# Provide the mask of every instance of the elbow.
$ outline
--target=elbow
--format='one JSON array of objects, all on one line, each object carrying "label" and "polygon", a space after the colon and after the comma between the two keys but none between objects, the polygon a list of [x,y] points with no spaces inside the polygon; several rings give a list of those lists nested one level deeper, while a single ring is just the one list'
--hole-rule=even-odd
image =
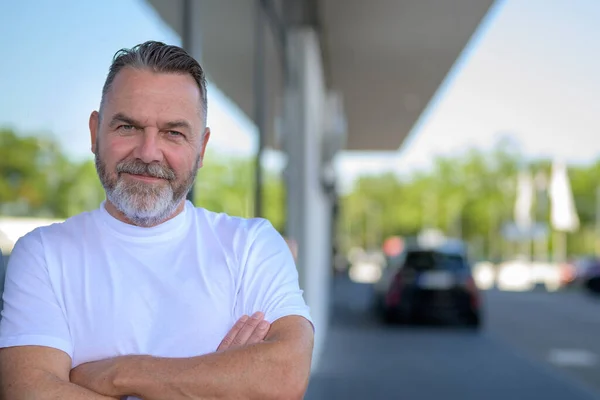
[{"label": "elbow", "polygon": [[284,369],[282,369],[282,373],[277,380],[273,382],[269,395],[265,397],[271,400],[300,400],[304,399],[308,386],[310,374],[310,367],[305,367],[294,364],[296,365],[291,365]]},{"label": "elbow", "polygon": [[292,388],[288,394],[289,397],[286,397],[290,400],[303,400],[305,397],[308,386],[308,376],[307,378],[297,384]]},{"label": "elbow", "polygon": [[311,329],[311,334],[306,334],[303,338],[292,345],[287,345],[276,352],[278,356],[272,358],[273,362],[271,371],[276,372],[270,375],[267,393],[263,393],[260,399],[279,400],[303,400],[308,388],[311,370],[313,347],[313,337]]},{"label": "elbow", "polygon": [[277,373],[270,374],[269,379],[263,379],[259,385],[254,386],[254,390],[250,391],[244,390],[239,394],[239,398],[247,400],[303,400],[307,391],[310,371],[293,371],[293,368],[286,367],[285,369],[279,369]]},{"label": "elbow", "polygon": [[308,386],[309,381],[308,377],[308,373],[307,376],[296,380],[296,382],[291,382],[289,387],[287,388],[286,393],[280,399],[293,400],[303,400],[305,396]]},{"label": "elbow", "polygon": [[306,391],[308,386],[307,383],[297,384],[299,383],[287,383],[286,381],[286,385],[280,385],[280,387],[275,390],[271,391],[268,396],[265,397],[270,400],[300,400],[304,399]]}]

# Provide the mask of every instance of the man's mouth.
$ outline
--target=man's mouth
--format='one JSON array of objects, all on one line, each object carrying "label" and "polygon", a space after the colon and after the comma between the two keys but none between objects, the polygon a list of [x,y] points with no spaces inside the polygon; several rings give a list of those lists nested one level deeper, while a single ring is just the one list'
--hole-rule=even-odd
[{"label": "man's mouth", "polygon": [[125,175],[127,175],[135,179],[147,182],[157,182],[162,181],[165,179],[147,175],[142,175],[126,173],[122,173]]}]

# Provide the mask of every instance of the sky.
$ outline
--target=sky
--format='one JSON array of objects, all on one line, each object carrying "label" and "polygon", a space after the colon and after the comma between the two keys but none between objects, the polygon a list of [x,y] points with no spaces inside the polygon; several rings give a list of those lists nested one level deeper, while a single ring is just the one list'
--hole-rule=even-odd
[{"label": "sky", "polygon": [[[346,187],[359,174],[393,171],[401,175],[428,167],[435,155],[457,155],[472,147],[489,150],[501,137],[511,137],[525,156],[559,158],[568,162],[587,163],[600,156],[600,101],[597,96],[600,90],[600,0],[500,0],[488,14],[423,115],[398,151],[383,153],[366,153],[344,152],[338,157],[337,166],[344,171],[343,182]],[[50,1],[22,0],[0,3],[0,31],[4,53],[0,71],[0,126],[9,126],[26,133],[41,132],[56,135],[67,152],[74,158],[90,157],[87,124],[89,113],[98,106],[101,88],[113,55],[117,49],[134,45],[150,38],[180,45],[180,38],[162,22],[151,7],[143,0],[109,0],[101,1],[58,0]],[[213,133],[210,146],[218,152],[235,155],[250,155],[256,150],[256,131],[252,123],[213,85],[209,85],[209,121]],[[266,163],[271,167],[281,167],[281,158],[270,151]]]},{"label": "sky", "polygon": [[435,155],[451,155],[460,154],[471,148],[489,149],[503,138],[509,138],[527,158],[557,158],[573,163],[588,163],[600,157],[600,101],[597,95],[600,90],[600,27],[597,23],[600,19],[600,2],[596,0],[507,0],[498,2],[485,19],[424,114],[399,151],[388,155],[363,155],[361,163],[348,163],[344,170],[356,175],[359,171],[375,173],[385,168],[401,174],[418,169],[427,168]]},{"label": "sky", "polygon": [[[181,40],[143,0],[105,0],[101,1],[59,0],[46,1],[32,0],[21,0],[17,2],[0,2],[0,38],[14,38],[2,41],[5,56],[0,68],[0,126],[9,126],[26,133],[41,133],[55,135],[69,155],[76,158],[91,157],[88,124],[90,112],[98,108],[102,86],[106,77],[113,55],[119,49],[132,46],[150,39],[181,45]],[[212,127],[211,148],[237,155],[252,153],[256,149],[255,128],[219,90],[209,83],[208,87],[210,110],[207,123]],[[227,132],[227,136],[216,133]]]}]

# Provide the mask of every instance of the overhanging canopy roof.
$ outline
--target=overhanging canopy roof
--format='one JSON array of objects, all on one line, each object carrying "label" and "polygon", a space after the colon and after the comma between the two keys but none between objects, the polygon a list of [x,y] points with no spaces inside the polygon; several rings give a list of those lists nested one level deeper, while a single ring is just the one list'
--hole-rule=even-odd
[{"label": "overhanging canopy roof", "polygon": [[[316,0],[325,71],[329,88],[342,92],[348,123],[347,150],[395,150],[400,146],[429,102],[492,4],[495,0]],[[253,67],[255,2],[246,0],[195,0],[201,2],[202,13],[198,22],[202,35],[202,63],[210,79],[249,116],[253,117]],[[266,53],[268,92],[269,143],[273,144],[273,121],[281,110],[281,64],[275,39],[268,34]],[[170,0],[149,0],[149,2],[175,31],[182,35],[182,2]]]}]

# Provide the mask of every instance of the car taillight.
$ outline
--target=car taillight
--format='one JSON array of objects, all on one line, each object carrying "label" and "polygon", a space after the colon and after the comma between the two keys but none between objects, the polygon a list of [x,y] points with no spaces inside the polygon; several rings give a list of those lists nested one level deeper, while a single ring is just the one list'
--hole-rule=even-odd
[{"label": "car taillight", "polygon": [[400,274],[396,274],[388,291],[386,298],[386,302],[387,306],[393,306],[397,305],[400,301],[402,290],[402,278]]},{"label": "car taillight", "polygon": [[465,285],[468,292],[470,294],[471,306],[475,309],[479,308],[480,302],[480,300],[479,295],[480,297],[479,291],[473,278],[473,277],[468,276],[466,280]]},{"label": "car taillight", "polygon": [[575,269],[575,267],[571,264],[566,263],[568,264],[562,264],[560,267],[559,271],[561,279],[563,283],[570,283],[574,281],[576,276]]}]

